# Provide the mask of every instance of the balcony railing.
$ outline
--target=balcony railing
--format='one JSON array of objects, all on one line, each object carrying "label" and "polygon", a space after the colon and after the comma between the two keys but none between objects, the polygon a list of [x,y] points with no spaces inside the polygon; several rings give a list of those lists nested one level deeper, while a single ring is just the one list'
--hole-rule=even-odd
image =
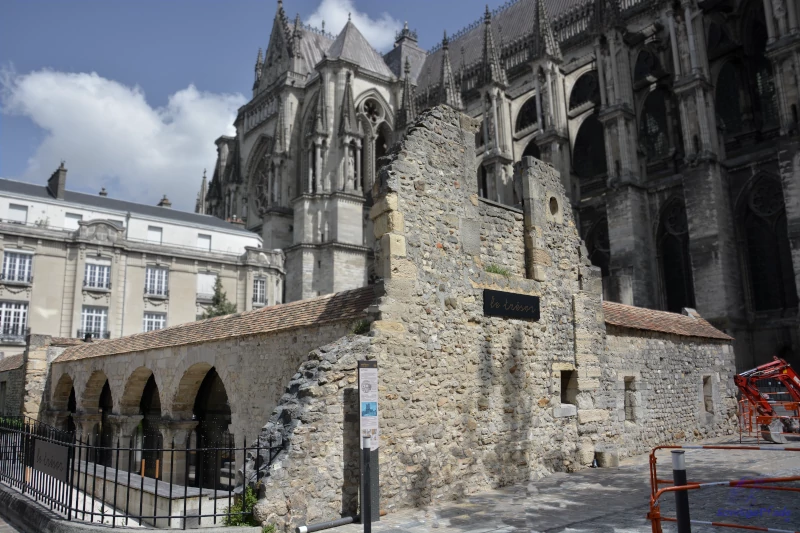
[{"label": "balcony railing", "polygon": [[253,304],[262,306],[266,305],[266,299],[262,297],[254,296],[252,300]]},{"label": "balcony railing", "polygon": [[32,274],[24,275],[9,275],[4,271],[0,273],[0,281],[7,283],[32,284],[33,278]]},{"label": "balcony railing", "polygon": [[84,279],[83,283],[83,287],[88,290],[111,290],[112,286],[111,281],[101,282],[91,282],[85,279]]},{"label": "balcony railing", "polygon": [[213,300],[215,294],[211,293],[197,293],[196,297],[197,301],[209,302]]},{"label": "balcony railing", "polygon": [[25,342],[25,338],[29,331],[25,326],[19,325],[2,325],[0,328],[0,342],[7,343],[16,343]]},{"label": "balcony railing", "polygon": [[144,293],[145,297],[154,298],[158,298],[165,299],[169,297],[169,290],[165,289],[159,290],[153,287],[144,287]]},{"label": "balcony railing", "polygon": [[77,337],[84,339],[88,337],[92,339],[110,339],[110,331],[105,331],[89,330],[79,329],[77,332]]}]

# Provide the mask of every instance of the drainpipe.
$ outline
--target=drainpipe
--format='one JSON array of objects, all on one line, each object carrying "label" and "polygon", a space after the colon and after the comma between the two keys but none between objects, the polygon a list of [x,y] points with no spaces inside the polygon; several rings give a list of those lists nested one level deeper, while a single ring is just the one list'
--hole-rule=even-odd
[{"label": "drainpipe", "polygon": [[359,516],[354,517],[347,517],[327,522],[311,525],[298,526],[295,530],[296,533],[311,533],[331,528],[349,524],[359,521]]}]

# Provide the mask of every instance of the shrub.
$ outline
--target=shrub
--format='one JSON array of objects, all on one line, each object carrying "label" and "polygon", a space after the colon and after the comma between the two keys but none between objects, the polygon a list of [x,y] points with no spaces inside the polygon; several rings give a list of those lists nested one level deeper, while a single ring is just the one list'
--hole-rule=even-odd
[{"label": "shrub", "polygon": [[361,320],[353,324],[352,333],[359,335],[367,334],[370,330],[370,322],[366,320]]},{"label": "shrub", "polygon": [[[252,510],[258,500],[256,492],[250,487],[246,487],[244,493],[228,508],[224,512],[231,513],[224,517],[223,522],[224,526],[256,526],[258,525],[252,515]],[[274,532],[274,526],[272,531]]]}]

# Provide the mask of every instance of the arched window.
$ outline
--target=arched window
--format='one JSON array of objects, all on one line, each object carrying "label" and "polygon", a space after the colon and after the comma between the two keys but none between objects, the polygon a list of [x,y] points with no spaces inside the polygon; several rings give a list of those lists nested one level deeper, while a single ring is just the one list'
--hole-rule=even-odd
[{"label": "arched window", "polygon": [[581,178],[593,178],[601,176],[607,172],[604,133],[602,125],[595,115],[589,115],[581,125],[576,137],[573,153],[573,171]]},{"label": "arched window", "polygon": [[536,97],[530,97],[523,105],[518,114],[515,128],[515,132],[522,131],[536,124],[538,120],[537,114],[536,101]]},{"label": "arched window", "polygon": [[673,200],[666,205],[661,216],[657,237],[660,268],[666,310],[671,312],[680,313],[684,307],[694,307],[695,303],[689,249],[689,239],[687,218],[684,203],[678,200]]},{"label": "arched window", "polygon": [[667,95],[663,89],[657,89],[649,94],[644,103],[639,128],[640,141],[644,145],[648,161],[655,161],[664,158],[669,154],[670,146],[668,130],[667,105]]},{"label": "arched window", "polygon": [[641,81],[654,81],[661,75],[661,68],[659,60],[654,54],[647,50],[642,50],[639,54],[636,61],[634,69],[634,83]]},{"label": "arched window", "polygon": [[710,23],[708,31],[707,47],[709,59],[715,58],[723,54],[735,45],[728,35],[728,34],[723,26],[717,23]]},{"label": "arched window", "polygon": [[778,180],[763,176],[752,186],[742,204],[741,233],[744,243],[749,283],[751,304],[754,311],[780,310],[797,308],[798,302],[792,261],[788,237],[784,201],[781,185]]},{"label": "arched window", "polygon": [[727,62],[722,68],[719,73],[715,90],[715,100],[718,117],[718,124],[724,131],[726,136],[734,135],[740,133],[743,127],[742,113],[743,113],[740,91],[739,77],[736,66],[733,62]]},{"label": "arched window", "polygon": [[600,101],[600,93],[597,72],[593,70],[582,75],[576,82],[570,94],[569,103],[569,109],[572,110],[588,102],[599,105]]},{"label": "arched window", "polygon": [[541,159],[541,154],[539,146],[536,144],[535,140],[531,140],[523,151],[522,156],[523,157],[529,156],[537,159]]},{"label": "arched window", "polygon": [[777,91],[770,61],[765,54],[768,35],[766,28],[764,13],[762,3],[757,3],[748,15],[745,37],[745,51],[750,60],[751,80],[754,106],[759,117],[762,128],[770,128],[778,125]]}]

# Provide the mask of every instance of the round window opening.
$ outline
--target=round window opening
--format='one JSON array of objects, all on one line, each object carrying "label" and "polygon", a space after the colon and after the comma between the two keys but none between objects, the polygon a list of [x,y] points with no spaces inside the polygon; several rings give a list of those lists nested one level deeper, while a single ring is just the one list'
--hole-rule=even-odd
[{"label": "round window opening", "polygon": [[558,202],[555,197],[551,197],[549,201],[549,207],[551,215],[555,216],[558,213],[559,209]]}]

